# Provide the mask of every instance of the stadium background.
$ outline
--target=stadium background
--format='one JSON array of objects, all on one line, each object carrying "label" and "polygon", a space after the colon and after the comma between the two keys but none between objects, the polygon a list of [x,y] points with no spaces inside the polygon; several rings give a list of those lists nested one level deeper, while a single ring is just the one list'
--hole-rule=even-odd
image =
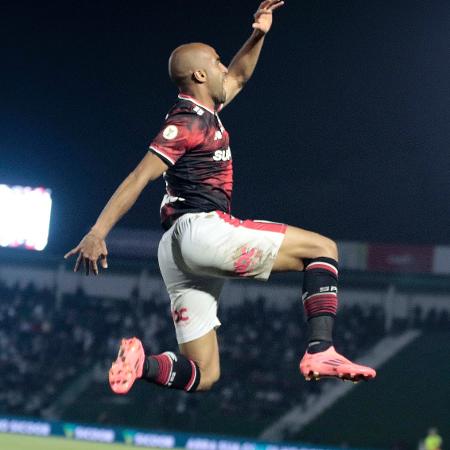
[{"label": "stadium background", "polygon": [[[141,158],[176,95],[165,73],[169,51],[183,42],[202,41],[212,44],[227,63],[246,38],[257,2],[113,1],[46,2],[4,1],[0,7],[0,26],[2,69],[0,76],[0,184],[51,187],[54,202],[48,247],[40,254],[29,254],[19,249],[0,249],[0,335],[2,381],[0,415],[176,431],[227,434],[255,438],[295,407],[302,408],[296,420],[275,438],[324,445],[413,449],[431,425],[437,425],[448,444],[449,437],[449,227],[450,223],[449,88],[449,5],[446,1],[289,2],[277,16],[254,76],[242,94],[220,116],[230,133],[235,169],[234,215],[283,221],[318,231],[342,242],[347,255],[343,273],[342,316],[336,335],[341,346],[360,358],[369,355],[383,339],[406,343],[381,365],[378,381],[352,389],[297,432],[296,424],[317,406],[319,395],[330,398],[331,381],[313,385],[302,382],[295,369],[305,335],[298,301],[300,277],[276,277],[269,286],[236,285],[224,299],[222,340],[224,377],[217,389],[203,396],[184,397],[143,385],[124,401],[115,400],[103,381],[104,368],[113,355],[113,341],[123,333],[141,335],[151,347],[175,344],[164,296],[150,251],[158,235],[158,209],[164,185],[160,182],[148,189],[122,224],[121,243],[111,255],[111,273],[100,280],[87,281],[71,274],[59,257],[76,243],[91,224],[113,190]],[[281,353],[291,372],[280,374],[272,361]],[[149,247],[141,254],[135,252],[143,232]],[[113,295],[111,286],[129,286]]]}]

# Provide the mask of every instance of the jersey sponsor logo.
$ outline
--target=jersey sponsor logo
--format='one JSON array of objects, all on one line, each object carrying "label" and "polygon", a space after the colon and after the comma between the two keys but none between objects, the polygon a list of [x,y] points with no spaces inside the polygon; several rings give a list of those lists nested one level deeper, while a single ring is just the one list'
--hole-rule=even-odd
[{"label": "jersey sponsor logo", "polygon": [[217,130],[215,133],[214,141],[216,141],[222,139],[223,136],[221,131]]},{"label": "jersey sponsor logo", "polygon": [[216,150],[213,156],[213,160],[216,161],[226,161],[231,160],[231,150],[229,146],[227,149],[223,150]]},{"label": "jersey sponsor logo", "polygon": [[178,130],[176,126],[174,125],[169,125],[164,129],[163,133],[163,137],[166,139],[169,140],[175,139],[178,134]]}]

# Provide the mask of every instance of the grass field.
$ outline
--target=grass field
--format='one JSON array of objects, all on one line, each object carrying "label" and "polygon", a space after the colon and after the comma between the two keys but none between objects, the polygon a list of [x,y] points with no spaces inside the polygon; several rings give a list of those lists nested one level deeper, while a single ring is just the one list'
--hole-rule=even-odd
[{"label": "grass field", "polygon": [[[69,440],[69,439],[49,437],[50,438],[40,437],[34,437],[0,433],[0,450],[132,450],[130,449],[136,450],[137,447],[133,446],[128,446],[120,444],[106,444],[87,442]],[[154,448],[149,450],[160,450]]]}]

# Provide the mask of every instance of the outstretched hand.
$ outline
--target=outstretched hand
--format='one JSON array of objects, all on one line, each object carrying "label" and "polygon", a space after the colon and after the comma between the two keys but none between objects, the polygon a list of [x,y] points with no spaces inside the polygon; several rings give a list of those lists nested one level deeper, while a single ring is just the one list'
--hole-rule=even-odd
[{"label": "outstretched hand", "polygon": [[255,29],[259,30],[265,34],[270,30],[272,23],[272,15],[273,11],[284,5],[284,1],[280,0],[264,0],[260,5],[258,9],[254,15],[254,22],[252,26]]},{"label": "outstretched hand", "polygon": [[100,257],[101,268],[108,269],[107,258],[107,253],[108,255],[106,244],[104,240],[91,231],[87,234],[84,237],[77,246],[65,254],[64,258],[66,259],[78,253],[78,256],[74,268],[74,272],[78,271],[82,262],[86,276],[91,273],[98,275],[99,272],[97,262]]}]

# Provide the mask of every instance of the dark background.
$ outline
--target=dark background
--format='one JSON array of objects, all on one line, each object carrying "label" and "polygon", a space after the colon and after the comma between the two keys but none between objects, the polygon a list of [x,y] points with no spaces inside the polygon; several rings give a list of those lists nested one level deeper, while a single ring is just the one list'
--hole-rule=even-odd
[{"label": "dark background", "polygon": [[[254,76],[240,96],[220,116],[230,133],[235,169],[233,212],[235,216],[281,221],[315,230],[337,239],[383,242],[450,244],[450,212],[450,3],[444,0],[312,1],[287,1],[285,7],[278,11]],[[54,205],[48,251],[60,254],[78,242],[116,187],[145,154],[147,146],[160,127],[168,109],[175,101],[176,90],[167,77],[167,58],[173,48],[188,41],[202,41],[213,45],[227,63],[251,32],[252,15],[259,2],[231,0],[103,1],[0,2],[0,183],[47,186],[53,190]],[[147,190],[123,221],[123,226],[158,228],[163,185],[160,180]]]}]

